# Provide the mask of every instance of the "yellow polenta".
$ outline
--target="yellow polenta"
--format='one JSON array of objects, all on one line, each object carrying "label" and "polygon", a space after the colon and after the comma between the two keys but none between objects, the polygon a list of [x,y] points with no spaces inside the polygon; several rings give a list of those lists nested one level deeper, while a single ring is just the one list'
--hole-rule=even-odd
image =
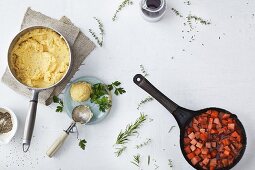
[{"label": "yellow polenta", "polygon": [[60,80],[66,73],[68,69],[70,62],[70,52],[66,43],[62,37],[58,34],[50,29],[41,28],[39,29],[35,29],[21,36],[15,45],[11,53],[11,66],[15,73],[17,77],[22,83],[27,85],[31,87],[44,88],[50,87],[60,81]]}]

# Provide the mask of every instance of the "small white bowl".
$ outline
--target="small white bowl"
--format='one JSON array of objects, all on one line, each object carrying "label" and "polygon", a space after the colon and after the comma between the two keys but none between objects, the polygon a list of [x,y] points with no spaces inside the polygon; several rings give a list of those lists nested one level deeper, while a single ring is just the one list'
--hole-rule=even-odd
[{"label": "small white bowl", "polygon": [[3,144],[8,144],[14,136],[17,130],[18,125],[18,121],[16,116],[13,111],[8,108],[4,107],[0,107],[0,112],[6,112],[10,113],[13,126],[11,131],[10,131],[6,133],[0,133],[0,145]]}]

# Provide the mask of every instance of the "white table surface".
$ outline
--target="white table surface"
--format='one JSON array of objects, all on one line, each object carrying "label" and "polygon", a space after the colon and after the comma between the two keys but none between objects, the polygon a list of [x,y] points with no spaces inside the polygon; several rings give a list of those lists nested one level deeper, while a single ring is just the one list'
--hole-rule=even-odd
[{"label": "white table surface", "polygon": [[[97,31],[97,25],[93,17],[95,16],[101,19],[105,27],[106,32],[104,46],[96,48],[92,54],[86,59],[85,64],[76,74],[74,78],[86,75],[95,76],[108,83],[117,80],[121,81],[127,93],[119,97],[114,97],[112,110],[108,117],[101,123],[80,128],[80,136],[88,141],[86,151],[80,150],[75,134],[70,136],[61,150],[54,158],[48,158],[45,153],[47,149],[63,129],[67,128],[71,120],[65,113],[55,113],[55,104],[49,107],[39,104],[38,109],[35,128],[29,153],[23,153],[21,146],[24,123],[28,106],[28,99],[16,93],[0,82],[0,105],[9,107],[17,114],[19,122],[19,128],[15,137],[9,144],[0,146],[0,169],[20,169],[77,170],[81,169],[94,170],[106,169],[111,170],[122,170],[138,169],[130,162],[134,154],[140,153],[142,160],[142,169],[155,169],[154,163],[158,165],[160,170],[170,169],[168,165],[168,159],[172,159],[175,170],[185,170],[192,169],[183,157],[179,148],[179,128],[174,128],[172,132],[168,133],[169,128],[173,125],[178,126],[172,115],[156,101],[151,102],[143,107],[142,111],[155,121],[145,123],[139,131],[139,137],[132,137],[127,150],[120,158],[115,158],[113,145],[120,130],[125,128],[128,123],[134,122],[139,115],[136,108],[140,100],[148,96],[145,92],[136,86],[132,81],[133,76],[140,71],[139,65],[143,64],[149,74],[148,79],[164,93],[181,106],[194,110],[212,106],[222,107],[238,115],[245,127],[248,139],[248,145],[244,157],[234,169],[252,170],[255,166],[254,146],[255,138],[255,94],[255,58],[254,54],[255,46],[255,1],[249,0],[191,0],[191,5],[189,6],[178,0],[168,1],[168,10],[164,18],[159,23],[149,23],[142,19],[139,12],[139,4],[136,0],[133,6],[129,6],[119,13],[116,23],[111,20],[114,12],[121,1],[84,0],[0,0],[0,18],[1,22],[0,31],[0,74],[2,75],[7,64],[6,57],[8,46],[12,38],[19,30],[26,8],[30,6],[34,9],[54,18],[59,18],[63,15],[67,16],[91,38],[87,29],[91,28]],[[187,33],[187,28],[183,24],[184,20],[178,17],[170,10],[173,6],[184,15],[193,14],[210,20],[213,24],[206,26],[197,24],[194,33]],[[153,143],[139,150],[134,148],[135,144],[142,142],[147,138],[151,138]],[[148,154],[153,161],[147,167],[147,158]],[[195,35],[195,40],[189,43],[191,35]]]}]

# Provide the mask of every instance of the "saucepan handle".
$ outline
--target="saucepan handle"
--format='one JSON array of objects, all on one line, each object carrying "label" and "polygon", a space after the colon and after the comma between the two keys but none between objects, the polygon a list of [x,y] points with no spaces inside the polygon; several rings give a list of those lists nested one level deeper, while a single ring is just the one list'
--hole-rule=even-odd
[{"label": "saucepan handle", "polygon": [[30,144],[33,132],[36,117],[37,105],[38,101],[38,97],[39,91],[35,90],[32,90],[32,99],[30,101],[28,113],[26,117],[24,132],[23,137],[23,151],[26,152],[27,152],[30,146]]},{"label": "saucepan handle", "polygon": [[148,81],[145,77],[140,74],[138,74],[134,76],[133,80],[135,84],[136,84],[148,93],[153,97],[160,103],[169,111],[172,113],[178,108],[178,105],[172,101],[172,100],[167,97],[162,93]]}]

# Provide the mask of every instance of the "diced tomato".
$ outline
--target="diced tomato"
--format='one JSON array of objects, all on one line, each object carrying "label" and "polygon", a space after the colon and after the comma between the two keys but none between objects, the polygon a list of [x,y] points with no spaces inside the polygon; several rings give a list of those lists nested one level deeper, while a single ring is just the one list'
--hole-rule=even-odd
[{"label": "diced tomato", "polygon": [[217,146],[217,142],[211,142],[211,146],[215,148]]},{"label": "diced tomato", "polygon": [[242,141],[241,140],[241,138],[239,134],[235,131],[235,132],[232,133],[231,136],[237,139],[238,142]]},{"label": "diced tomato", "polygon": [[190,126],[187,130],[188,135],[189,134],[195,131],[194,130],[192,127],[191,128]]},{"label": "diced tomato", "polygon": [[[207,110],[206,112],[207,114],[211,114],[212,111],[211,110]],[[207,115],[206,114],[206,116],[207,116]]]},{"label": "diced tomato", "polygon": [[205,147],[201,149],[202,154],[206,154],[204,155],[208,154],[208,150],[209,152],[208,148],[205,148]]},{"label": "diced tomato", "polygon": [[191,151],[193,151],[197,148],[193,145],[190,146]]},{"label": "diced tomato", "polygon": [[214,118],[214,121],[213,122],[218,125],[219,123],[220,125],[220,121],[218,117]]},{"label": "diced tomato", "polygon": [[199,142],[197,142],[196,147],[200,148],[200,150],[203,146],[203,144]]},{"label": "diced tomato", "polygon": [[200,157],[196,156],[192,158],[191,161],[193,165],[195,165],[202,159]]},{"label": "diced tomato", "polygon": [[225,156],[228,157],[230,153],[230,151],[229,150],[225,150],[224,153]]},{"label": "diced tomato", "polygon": [[212,122],[213,124],[213,118],[209,118],[208,130],[211,130],[213,125]]},{"label": "diced tomato", "polygon": [[189,138],[184,138],[184,144],[186,145],[190,143],[191,139]]},{"label": "diced tomato", "polygon": [[218,131],[215,129],[211,129],[210,133],[211,131],[211,134],[218,134]]},{"label": "diced tomato", "polygon": [[189,134],[188,136],[192,141],[195,137],[195,134],[193,132]]},{"label": "diced tomato", "polygon": [[210,167],[216,167],[217,163],[217,162],[216,158],[212,159],[210,161]]},{"label": "diced tomato", "polygon": [[205,129],[200,129],[200,132],[205,133]]},{"label": "diced tomato", "polygon": [[202,141],[206,141],[208,137],[209,136],[205,133],[201,133],[200,136],[200,138]]},{"label": "diced tomato", "polygon": [[198,139],[200,138],[200,132],[196,131],[198,132],[195,132],[195,138]]},{"label": "diced tomato", "polygon": [[230,114],[225,114],[227,113],[223,114],[222,119],[228,119],[230,116]]},{"label": "diced tomato", "polygon": [[206,148],[211,148],[211,143],[210,142],[206,142]]},{"label": "diced tomato", "polygon": [[197,143],[196,139],[193,139],[193,141],[192,139],[190,143],[193,145],[196,145]]},{"label": "diced tomato", "polygon": [[193,126],[192,126],[196,133],[197,132],[199,131],[198,124],[193,124]]},{"label": "diced tomato", "polygon": [[186,146],[184,149],[187,154],[191,153],[191,150],[189,146]]},{"label": "diced tomato", "polygon": [[230,144],[230,143],[229,139],[226,138],[221,141],[225,147],[226,146]]},{"label": "diced tomato", "polygon": [[201,149],[200,148],[196,148],[196,150],[194,151],[196,155],[199,155],[201,153]]},{"label": "diced tomato", "polygon": [[222,159],[222,163],[224,167],[228,166],[228,159]]},{"label": "diced tomato", "polygon": [[195,158],[195,155],[192,151],[191,153],[187,154],[188,159],[190,159],[191,160],[194,156]]},{"label": "diced tomato", "polygon": [[206,158],[201,162],[205,165],[207,165],[209,163],[210,159]]},{"label": "diced tomato", "polygon": [[228,123],[228,129],[233,130],[235,129],[235,124],[234,123],[230,123],[229,125]]},{"label": "diced tomato", "polygon": [[211,113],[211,117],[213,118],[217,118],[218,116],[218,111],[214,110],[212,110]]},{"label": "diced tomato", "polygon": [[215,167],[211,166],[210,165],[210,170],[215,170]]},{"label": "diced tomato", "polygon": [[213,157],[211,158],[215,158],[217,154],[217,150],[214,150],[209,154]]}]

